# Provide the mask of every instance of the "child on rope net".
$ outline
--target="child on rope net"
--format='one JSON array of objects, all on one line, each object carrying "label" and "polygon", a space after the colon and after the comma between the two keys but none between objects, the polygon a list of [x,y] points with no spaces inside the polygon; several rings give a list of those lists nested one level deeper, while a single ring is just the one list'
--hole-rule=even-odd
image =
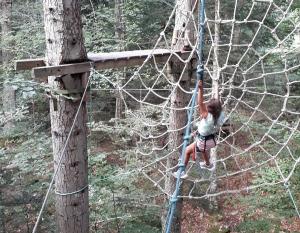
[{"label": "child on rope net", "polygon": [[[210,161],[210,150],[216,146],[216,141],[215,136],[219,129],[225,121],[225,116],[222,110],[222,104],[220,100],[212,98],[205,105],[203,94],[203,82],[201,79],[198,84],[198,112],[199,110],[200,121],[196,123],[197,129],[192,135],[196,137],[196,141],[186,147],[184,164],[186,169],[191,155],[193,160],[196,161],[196,152],[201,152],[204,162],[200,162],[200,166],[207,169],[212,170],[213,166]],[[186,178],[187,174],[183,170],[182,172],[180,178]],[[177,171],[174,175],[177,177]]]}]

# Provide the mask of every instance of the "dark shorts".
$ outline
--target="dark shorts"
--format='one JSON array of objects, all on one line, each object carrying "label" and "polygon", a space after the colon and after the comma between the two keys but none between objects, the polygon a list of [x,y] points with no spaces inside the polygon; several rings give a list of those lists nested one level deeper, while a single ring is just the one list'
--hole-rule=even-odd
[{"label": "dark shorts", "polygon": [[196,142],[198,152],[199,151],[207,151],[215,147],[216,146],[215,135],[210,135],[205,137],[201,136],[198,136]]}]

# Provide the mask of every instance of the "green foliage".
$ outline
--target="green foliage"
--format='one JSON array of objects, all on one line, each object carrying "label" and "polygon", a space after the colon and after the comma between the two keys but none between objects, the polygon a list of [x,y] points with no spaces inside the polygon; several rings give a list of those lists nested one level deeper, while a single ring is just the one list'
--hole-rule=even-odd
[{"label": "green foliage", "polygon": [[[117,160],[122,158],[125,154],[120,151],[116,151],[116,155],[109,153],[91,153],[89,157],[90,171],[90,206],[92,227],[99,225],[92,230],[95,232],[102,227],[109,227],[109,229],[114,229],[121,228],[123,232],[131,232],[127,230],[132,228],[145,229],[145,232],[154,232],[155,226],[159,224],[159,207],[154,205],[152,206],[147,204],[147,198],[150,194],[136,185],[141,179],[134,172],[130,172],[121,165],[117,165]],[[128,168],[133,161],[128,160]],[[154,216],[158,223],[154,221],[150,221]],[[118,158],[117,154],[121,154]],[[116,160],[112,160],[113,156]],[[100,192],[102,196],[98,196]],[[158,230],[157,227],[155,232]]]},{"label": "green foliage", "polygon": [[[291,176],[287,184],[296,202],[296,205],[299,205],[299,198],[298,194],[300,190],[300,183],[299,179],[300,175],[300,171],[299,167],[287,152],[284,151],[266,165],[268,166],[263,166],[254,174],[254,178],[252,182],[253,185],[257,185],[261,186],[253,191],[252,195],[243,197],[244,202],[249,204],[249,213],[253,213],[257,208],[264,209],[266,212],[271,211],[280,216],[293,216],[296,214],[293,203],[287,191],[287,187],[282,182],[283,178]],[[299,145],[300,140],[299,133],[295,133],[293,137],[290,139],[291,153],[294,154],[294,158],[299,158],[300,154]],[[289,136],[289,132],[279,127],[274,127],[270,133],[272,135],[280,136],[286,141]],[[269,142],[264,144],[264,148],[268,150],[272,154],[277,154],[278,152],[272,143]],[[259,127],[264,127],[261,123]],[[261,155],[257,154],[258,158]],[[276,183],[278,185],[271,185]],[[261,200],[258,203],[257,200]]]},{"label": "green foliage", "polygon": [[44,40],[44,30],[42,12],[42,3],[39,1],[27,1],[25,8],[22,1],[16,1],[13,5],[12,12],[12,16],[11,23],[12,21],[11,30],[12,30],[10,34],[4,38],[1,38],[0,45],[1,48],[10,52],[13,58],[11,61],[9,68],[12,70],[14,60],[24,58],[44,56],[45,45]]},{"label": "green foliage", "polygon": [[[271,211],[276,213],[282,216],[294,216],[296,213],[294,209],[293,203],[289,196],[287,191],[283,184],[277,185],[264,185],[254,191],[253,195],[245,197],[245,202],[250,203],[249,212],[254,212],[256,208],[260,208],[265,209],[266,212]],[[268,183],[273,183],[282,180],[282,178],[279,173],[276,167],[269,167],[267,168],[263,168],[255,177],[253,183],[258,185]],[[290,188],[293,194],[297,194],[299,192],[300,188],[298,179],[296,178],[300,176],[299,170],[293,175],[293,178],[290,182]],[[291,164],[286,161],[279,160],[280,167],[285,175],[291,169]],[[297,200],[297,196],[293,197]],[[257,202],[258,198],[261,201]]]},{"label": "green foliage", "polygon": [[275,222],[270,219],[262,219],[258,220],[248,220],[241,223],[236,229],[237,232],[244,233],[265,233],[274,232],[278,233],[280,232],[279,223],[277,222]]},{"label": "green foliage", "polygon": [[[267,164],[263,165],[258,169],[255,169],[252,173],[253,177],[251,181],[251,185],[260,187],[253,190],[247,195],[240,197],[241,203],[248,207],[244,214],[244,221],[234,230],[238,232],[280,232],[281,219],[285,218],[289,218],[297,215],[293,202],[288,192],[287,186],[290,190],[296,205],[299,207],[299,201],[300,181],[299,183],[300,171],[299,166],[296,162],[300,155],[300,146],[299,148],[300,136],[299,131],[294,132],[291,136],[291,131],[281,125],[274,124],[271,128],[269,120],[255,121],[255,117],[248,126],[253,134],[259,136],[255,139],[260,141],[259,135],[263,136],[266,131],[267,133],[279,142],[284,143],[288,141],[289,151],[284,147],[278,145],[272,140],[265,139],[261,145],[269,154],[274,156],[273,161],[270,156],[266,156],[263,151],[251,153],[260,164],[262,160],[271,159]],[[279,119],[280,124],[289,125],[293,125],[294,121],[286,117]],[[234,115],[232,119],[238,122],[246,122],[245,116],[241,115]],[[283,179],[289,177],[289,181],[284,186]],[[272,107],[270,106],[267,110],[272,114]],[[247,128],[244,132],[248,132]]]},{"label": "green foliage", "polygon": [[172,9],[169,5],[173,5],[172,1],[167,0],[168,4],[157,1],[140,0],[136,1],[130,0],[124,2],[123,13],[125,24],[125,41],[117,41],[115,34],[115,24],[114,5],[104,2],[94,5],[94,12],[89,5],[85,5],[83,8],[84,15],[83,16],[86,46],[88,51],[99,52],[106,52],[119,50],[119,44],[122,43],[127,50],[142,49],[151,48],[160,31],[163,29],[166,22]]},{"label": "green foliage", "polygon": [[[127,118],[115,120],[113,119],[109,122],[103,122],[93,123],[89,126],[93,132],[91,136],[92,140],[90,145],[91,151],[89,156],[90,174],[90,184],[91,220],[95,226],[92,230],[96,232],[100,229],[121,229],[121,232],[131,232],[136,228],[135,232],[159,232],[161,227],[160,224],[160,206],[150,203],[154,201],[154,197],[158,194],[148,180],[141,176],[136,169],[140,166],[139,162],[141,158],[135,153],[133,138],[137,137],[136,132],[153,133],[146,129],[142,124],[137,122],[153,121],[156,114],[160,114],[151,107],[147,107],[134,111],[127,111]],[[97,150],[97,144],[100,140],[104,152],[92,152]],[[150,162],[152,158],[147,158],[143,157],[142,159]],[[98,134],[103,137],[97,137]],[[100,223],[99,218],[103,220]],[[101,193],[101,198],[98,194]]]},{"label": "green foliage", "polygon": [[[166,129],[144,126],[142,122],[155,123],[162,113],[150,107],[135,110],[128,110],[126,119],[105,122],[91,121],[89,125],[92,131],[89,144],[89,167],[91,232],[108,232],[108,230],[118,232],[161,232],[160,219],[161,207],[156,203],[155,196],[158,192],[149,181],[137,174],[136,169],[141,165],[139,161],[148,162],[153,161],[153,157],[142,157],[136,154],[134,147],[139,141],[140,136],[155,135]],[[18,187],[14,193],[20,194],[23,203],[19,206],[3,208],[6,216],[18,216],[17,221],[10,224],[17,228],[21,225],[26,225],[26,220],[19,217],[28,215],[29,227],[35,219],[53,170],[47,98],[44,94],[45,85],[40,85],[30,78],[30,72],[16,73],[12,71],[13,59],[9,65],[0,69],[0,82],[16,87],[17,108],[13,117],[16,127],[7,135],[0,135],[0,183],[2,187]],[[100,52],[118,51],[122,42],[127,50],[151,48],[164,27],[174,4],[173,0],[156,1],[142,0],[127,0],[124,4],[124,18],[126,26],[125,41],[117,41],[115,34],[114,2],[106,0],[83,0],[82,5],[82,12],[85,42],[87,51]],[[41,1],[18,1],[14,2],[13,8],[12,33],[1,40],[1,48],[11,51],[14,59],[43,57],[45,49],[42,5]],[[294,215],[293,207],[284,187],[278,185],[261,187],[251,196],[244,199],[251,204],[248,215],[251,215],[256,207],[265,208],[267,212],[275,209],[286,216]],[[113,70],[105,71],[95,77],[91,86],[97,88],[113,88],[102,75],[113,82],[130,77],[136,69],[127,69],[125,73]],[[272,222],[267,219],[259,220],[247,220],[238,227],[239,232],[267,232],[273,229]],[[263,168],[255,175],[253,185],[281,180],[277,167]],[[49,200],[50,205],[44,217],[42,232],[54,231],[54,213],[53,200]],[[259,53],[265,53],[277,43],[274,39],[267,39],[263,36],[256,38]],[[250,25],[241,30],[240,43],[249,43],[257,28]],[[299,198],[299,169],[297,166],[289,183],[292,191]],[[289,159],[278,158],[277,161],[285,177],[289,174],[294,164]],[[238,20],[246,18],[251,0],[238,5]],[[153,79],[153,70],[147,66],[143,76],[144,85],[151,86]],[[286,20],[277,28],[280,37],[291,31],[292,25]],[[227,1],[222,11],[222,18],[228,18],[232,12],[234,1]],[[263,61],[272,65],[281,64],[281,54],[272,54]],[[299,5],[296,1],[292,6],[293,12],[288,18],[293,22],[299,22]],[[276,126],[271,129],[271,135],[280,136],[286,139],[290,132]],[[266,24],[273,28],[280,20],[276,12],[268,16]],[[260,132],[264,132],[269,129],[268,125],[251,121],[250,127]],[[145,151],[150,150],[156,141],[151,140],[138,144]],[[259,18],[266,9],[258,7],[250,18]],[[232,27],[223,27],[220,32],[228,39]],[[9,119],[0,112],[0,123],[2,127]],[[141,87],[141,83],[134,81],[127,87]],[[206,14],[213,14],[212,1]],[[300,158],[300,147],[295,147],[295,154]],[[294,144],[300,144],[300,136],[296,135]],[[166,32],[166,36],[171,37],[172,26]],[[297,80],[298,70],[290,80]],[[265,143],[266,148],[271,150],[273,145]],[[235,116],[231,120],[246,121]],[[253,56],[248,57],[249,63],[253,64]],[[156,83],[160,87],[165,87],[166,83]],[[230,58],[230,63],[236,63],[235,58]],[[111,147],[103,149],[106,142]],[[283,46],[288,47],[291,41]],[[282,83],[273,82],[276,86]],[[102,98],[101,104],[106,105]],[[282,4],[282,0],[275,3]],[[168,119],[168,112],[164,118]],[[262,200],[259,205],[257,199]]]},{"label": "green foliage", "polygon": [[1,127],[9,121],[15,122],[15,126],[7,132],[8,136],[22,135],[24,131],[28,128],[28,124],[35,124],[35,130],[37,130],[45,125],[44,123],[49,120],[45,111],[47,106],[43,105],[45,101],[42,95],[44,92],[44,88],[30,77],[31,76],[30,72],[15,73],[13,70],[13,64],[15,60],[25,58],[44,56],[45,45],[44,40],[44,30],[42,14],[42,3],[38,1],[27,1],[25,8],[22,1],[15,1],[12,9],[11,32],[7,37],[2,38],[0,47],[10,52],[12,58],[7,66],[0,66],[0,81],[2,89],[4,85],[11,87],[15,90],[16,95],[15,99],[16,107],[12,115],[4,115],[1,108],[0,115],[0,125]]},{"label": "green foliage", "polygon": [[[134,221],[127,223],[123,230],[121,231],[125,233],[130,233],[134,232],[139,233],[161,233],[160,226],[156,227],[150,226],[153,224],[149,225],[146,225],[145,222]],[[147,219],[148,222],[151,219]],[[138,229],[137,227],[138,225]]]},{"label": "green foliage", "polygon": [[[127,30],[127,46],[126,46],[129,50],[143,48],[141,49],[150,48],[153,46],[153,41],[158,38],[159,32],[163,30],[172,9],[168,4],[159,1],[137,0],[130,0],[126,1],[125,8],[125,14]],[[171,7],[173,5],[173,1],[165,1],[170,3]]]}]

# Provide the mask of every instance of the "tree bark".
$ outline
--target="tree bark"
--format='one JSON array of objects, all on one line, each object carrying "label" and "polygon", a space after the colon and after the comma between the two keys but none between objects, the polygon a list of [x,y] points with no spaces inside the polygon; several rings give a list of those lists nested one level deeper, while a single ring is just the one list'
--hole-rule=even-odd
[{"label": "tree bark", "polygon": [[[11,31],[12,12],[12,0],[0,0],[1,14],[1,30],[2,34],[1,37],[3,42],[6,43],[5,40],[7,39],[6,37],[10,35]],[[8,64],[11,59],[11,54],[9,51],[9,49],[3,48],[2,48],[2,60],[4,65],[8,65]]]},{"label": "tree bark", "polygon": [[[4,67],[8,68],[11,60],[12,56],[11,52],[9,51],[10,43],[7,43],[7,38],[11,33],[12,11],[12,0],[0,0],[0,5],[2,14],[1,19],[1,32],[2,44],[8,45],[1,49],[2,57],[2,62]],[[4,83],[2,99],[3,105],[3,109],[5,116],[7,120],[4,126],[4,133],[10,133],[14,126],[13,116],[16,108],[15,88],[9,84],[7,79]],[[7,72],[8,76],[7,77],[9,80],[10,72]]]},{"label": "tree bark", "polygon": [[1,191],[0,194],[0,233],[6,233],[6,229],[5,222],[6,220],[4,208],[5,208],[3,204],[3,200],[1,199],[3,199],[2,195],[3,195]]},{"label": "tree bark", "polygon": [[214,98],[218,99],[219,97],[219,89],[218,91],[219,86],[218,83],[220,74],[218,62],[219,54],[219,50],[220,32],[220,22],[219,24],[220,17],[219,12],[220,14],[220,4],[219,0],[215,0],[215,14],[214,33],[214,44],[213,51],[214,49],[213,64],[213,71],[212,90],[212,98]]},{"label": "tree bark", "polygon": [[173,33],[172,46],[174,46],[174,48],[178,48],[180,49],[184,46],[189,46],[194,45],[195,39],[195,32],[192,20],[191,14],[193,14],[193,9],[195,12],[195,0],[177,0],[177,6],[175,18],[175,25]]},{"label": "tree bark", "polygon": [[[220,0],[216,0],[214,1],[215,5],[215,17],[214,32],[215,30],[214,38],[214,42],[213,71],[212,90],[211,97],[214,98],[218,99],[220,98],[219,89],[219,83],[220,73],[218,60],[219,56],[219,46],[218,48],[220,41],[220,26],[219,22],[220,16]],[[215,193],[217,188],[216,173],[215,169],[214,171],[213,169],[211,177],[210,190],[211,193]],[[210,156],[210,160],[212,163],[216,163],[217,157],[217,153],[216,148],[212,148]],[[216,197],[211,197],[209,200],[209,204],[211,209],[215,209],[218,207]]]},{"label": "tree bark", "polygon": [[[87,130],[86,126],[87,116],[86,102],[83,102],[78,114],[74,128],[70,136],[69,142],[63,155],[62,152],[75,117],[80,101],[78,100],[72,100],[64,96],[56,95],[56,90],[65,89],[75,89],[79,90],[84,88],[84,78],[87,74],[77,74],[61,77],[49,77],[48,81],[53,91],[50,100],[51,129],[52,133],[54,161],[54,168],[56,169],[60,157],[63,156],[62,162],[55,181],[56,193],[69,193],[84,189],[74,194],[66,195],[62,195],[56,194],[56,204],[57,232],[64,233],[85,233],[89,232],[88,190],[87,139]],[[86,61],[87,57],[83,38],[80,7],[80,1],[74,0],[43,0],[47,52],[46,57],[47,61],[47,65],[57,65],[76,62]],[[75,96],[81,98],[81,93]]]},{"label": "tree bark", "polygon": [[[0,0],[1,17],[1,39],[3,45],[5,39],[11,32],[12,5],[12,0]],[[2,96],[3,110],[6,118],[11,118],[13,113],[15,109],[15,90],[10,91],[10,89],[5,82]],[[5,220],[5,214],[4,207],[0,205],[0,233],[6,233]],[[10,62],[11,56],[7,49],[1,49],[1,61],[4,66],[8,66],[9,62]],[[4,133],[8,133],[14,125],[12,120],[8,120],[4,127]],[[0,193],[0,202],[2,205],[2,193]]]},{"label": "tree bark", "polygon": [[[15,125],[14,122],[14,115],[16,108],[16,92],[14,87],[5,82],[4,84],[2,97],[3,105],[3,109],[6,120],[5,124],[3,129],[5,134],[9,134],[11,132]],[[8,74],[10,74],[9,71]]]},{"label": "tree bark", "polygon": [[[177,110],[175,109],[187,107],[191,96],[183,91],[178,87],[176,87],[171,97],[171,101],[170,124],[169,129],[172,133],[169,134],[169,141],[171,142],[169,149],[174,152],[167,160],[167,168],[173,167],[177,164],[180,157],[182,148],[177,148],[182,144],[183,140],[184,129],[178,131],[178,129],[186,127],[187,119],[187,110]],[[195,40],[193,28],[191,24],[192,4],[192,0],[177,0],[178,7],[176,11],[175,20],[175,28],[174,28],[172,44],[174,50],[180,50],[185,46],[194,45]],[[182,72],[184,73],[180,80],[179,84],[183,90],[189,90],[190,87],[192,72],[190,63],[184,72],[184,64],[180,62],[170,62],[168,65],[168,77],[174,82],[178,81]],[[183,202],[180,198],[177,203],[171,230],[172,233],[177,233],[181,232],[181,215]],[[165,182],[165,192],[171,194],[174,192],[176,184],[176,180],[172,175],[167,175]],[[167,213],[167,209],[162,215],[161,219],[163,228],[163,232],[165,232],[165,226]],[[166,197],[165,202],[169,201]]]},{"label": "tree bark", "polygon": [[[117,40],[118,44],[119,51],[123,51],[125,46],[124,44],[125,38],[126,29],[124,15],[123,11],[124,5],[124,0],[115,0],[115,36]],[[116,118],[121,118],[125,115],[123,113],[124,109],[121,91],[117,90],[115,94],[116,96],[115,117]],[[119,86],[123,85],[122,84],[122,81],[125,77],[126,72],[126,68],[124,68],[124,69],[117,81]]]}]

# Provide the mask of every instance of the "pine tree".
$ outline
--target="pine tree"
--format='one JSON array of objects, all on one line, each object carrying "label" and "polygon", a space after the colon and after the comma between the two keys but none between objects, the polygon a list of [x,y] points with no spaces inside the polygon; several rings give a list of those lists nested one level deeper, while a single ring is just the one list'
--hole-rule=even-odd
[{"label": "pine tree", "polygon": [[[83,85],[83,80],[86,74],[77,74],[63,77],[49,77],[48,82],[52,89],[52,97],[50,100],[50,108],[54,161],[54,167],[56,168],[61,156],[63,156],[62,163],[55,180],[56,191],[60,193],[68,193],[83,189],[83,191],[68,195],[56,195],[56,212],[58,232],[65,233],[87,233],[89,230],[89,208],[87,182],[88,184],[87,155],[87,130],[86,126],[87,116],[86,104],[84,101],[80,108],[80,100],[71,100],[65,96],[59,96],[55,93],[62,89],[75,89],[80,90],[85,87]],[[73,0],[65,0],[61,1],[49,0],[44,0],[44,7],[45,28],[47,48],[47,65],[56,65],[85,61],[87,57],[85,49],[82,28],[80,6],[79,1]],[[63,150],[67,137],[71,130],[74,118],[79,107],[78,116],[65,151],[63,154]]]}]

